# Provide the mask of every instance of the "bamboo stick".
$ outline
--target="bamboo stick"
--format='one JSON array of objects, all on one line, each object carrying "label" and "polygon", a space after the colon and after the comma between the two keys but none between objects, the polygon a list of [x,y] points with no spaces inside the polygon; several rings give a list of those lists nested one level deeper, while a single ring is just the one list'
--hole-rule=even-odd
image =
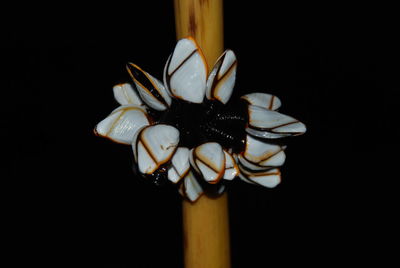
[{"label": "bamboo stick", "polygon": [[[183,214],[184,258],[184,263],[186,268],[230,268],[230,243],[229,234],[228,203],[227,194],[225,193],[219,197],[213,198],[203,195],[194,203],[184,200],[182,208]],[[178,40],[191,35],[197,42],[201,48],[204,54],[210,69],[223,51],[223,7],[222,0],[174,0],[176,32]]]},{"label": "bamboo stick", "polygon": [[175,20],[177,39],[180,39],[188,36],[192,36],[200,46],[206,58],[209,67],[212,67],[216,60],[222,53],[224,49],[223,38],[223,7],[222,0],[174,0],[175,16]]},{"label": "bamboo stick", "polygon": [[183,201],[184,257],[184,263],[186,268],[230,268],[230,262],[229,228],[228,213],[228,209],[227,194],[226,193],[215,199],[213,199],[205,195],[201,197],[194,204],[187,201]]}]

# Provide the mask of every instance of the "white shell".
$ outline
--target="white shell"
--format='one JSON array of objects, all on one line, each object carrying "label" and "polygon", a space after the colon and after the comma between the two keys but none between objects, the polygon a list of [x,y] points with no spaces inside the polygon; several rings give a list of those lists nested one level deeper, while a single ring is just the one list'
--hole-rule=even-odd
[{"label": "white shell", "polygon": [[263,167],[253,163],[247,160],[244,156],[240,155],[238,157],[238,164],[243,167],[244,167],[253,171],[264,171],[271,168],[268,167]]},{"label": "white shell", "polygon": [[237,62],[236,57],[232,50],[226,50],[219,58],[211,71],[207,81],[206,96],[209,100],[216,99],[225,104],[228,102],[232,94],[235,83],[236,76]]},{"label": "white shell", "polygon": [[281,174],[280,170],[276,168],[261,172],[250,172],[244,169],[240,168],[241,173],[241,179],[247,182],[249,181],[256,184],[269,188],[273,188],[277,186],[281,181]]},{"label": "white shell", "polygon": [[152,76],[148,73],[143,70],[138,66],[132,63],[128,63],[127,68],[128,72],[133,80],[140,95],[143,101],[150,107],[156,110],[161,111],[166,110],[170,106],[172,101],[162,82]]},{"label": "white shell", "polygon": [[277,167],[282,166],[285,161],[286,155],[285,157],[284,149],[287,147],[284,147],[266,142],[255,138],[247,134],[246,141],[246,145],[245,149],[243,153],[244,158],[254,164],[263,167]]},{"label": "white shell", "polygon": [[201,185],[200,185],[192,172],[193,171],[189,171],[185,177],[181,186],[179,189],[180,194],[187,198],[191,201],[194,202],[202,195],[203,191]]},{"label": "white shell", "polygon": [[201,174],[206,181],[212,184],[217,184],[224,174],[225,168],[225,156],[224,152],[222,148],[218,143],[213,142],[209,142],[201,145],[191,150],[190,157],[190,161],[195,170]]},{"label": "white shell", "polygon": [[138,95],[129,83],[124,83],[122,84],[118,84],[113,87],[113,91],[115,100],[120,104],[123,105],[134,105],[141,106],[144,104],[143,103]]},{"label": "white shell", "polygon": [[255,183],[245,177],[243,174],[239,173],[239,178],[243,181],[250,184],[254,184],[253,185],[257,183]]},{"label": "white shell", "polygon": [[273,95],[265,93],[260,93],[256,92],[258,93],[252,93],[242,96],[241,98],[247,101],[249,104],[258,106],[271,110],[276,110],[281,106],[281,102],[279,98]]},{"label": "white shell", "polygon": [[180,181],[188,172],[190,168],[189,157],[189,149],[185,147],[178,147],[171,161],[171,165],[168,169],[168,178],[171,182],[176,183]]},{"label": "white shell", "polygon": [[299,135],[303,134],[306,130],[305,125],[296,119],[278,112],[266,109],[259,106],[253,105],[249,105],[248,108],[249,120],[249,124],[247,128],[246,127],[246,132],[254,136],[265,138],[279,138],[288,136]]},{"label": "white shell", "polygon": [[137,165],[138,160],[137,149],[137,143],[138,145],[137,141],[140,134],[143,129],[147,127],[148,126],[144,126],[138,130],[134,136],[132,140],[132,145],[131,143],[133,153],[134,155],[134,159]]},{"label": "white shell", "polygon": [[208,73],[206,61],[200,49],[193,38],[186,38],[178,41],[174,51],[167,61],[164,71],[164,83],[172,96],[194,103],[202,103],[205,94],[207,74]]},{"label": "white shell", "polygon": [[108,138],[116,142],[124,144],[131,144],[135,135],[139,129],[150,124],[150,120],[144,109],[138,106],[132,105],[124,105],[126,106],[121,106],[116,109],[107,117],[99,123],[97,125],[95,128],[95,133],[100,136]]},{"label": "white shell", "polygon": [[137,160],[139,171],[144,174],[151,174],[156,170],[163,164],[169,161],[172,157],[176,150],[177,146],[179,142],[179,131],[175,128],[168,125],[161,124],[157,125],[146,127],[141,130],[133,147],[135,151],[135,157]]},{"label": "white shell", "polygon": [[239,169],[232,155],[231,156],[228,152],[224,151],[225,157],[225,171],[223,177],[223,179],[228,180],[233,180],[239,173]]}]

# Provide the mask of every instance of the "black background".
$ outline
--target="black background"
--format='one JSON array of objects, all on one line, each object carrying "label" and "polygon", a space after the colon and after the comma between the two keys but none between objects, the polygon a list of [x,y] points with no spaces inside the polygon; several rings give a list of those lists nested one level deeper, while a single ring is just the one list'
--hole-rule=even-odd
[{"label": "black background", "polygon": [[[13,96],[3,98],[8,103],[2,127],[6,142],[11,144],[11,186],[3,188],[9,195],[4,205],[10,213],[12,243],[9,248],[18,250],[20,259],[47,261],[54,256],[57,262],[116,264],[112,267],[182,267],[181,198],[174,188],[159,189],[134,177],[131,169],[132,155],[129,146],[119,145],[93,135],[93,127],[118,106],[112,95],[112,85],[130,80],[124,66],[130,60],[160,79],[164,65],[175,44],[173,8],[171,1],[156,3],[133,2],[131,7],[114,4],[107,13],[62,6],[13,24],[6,33],[5,48],[7,69],[3,86]],[[375,254],[365,254],[382,246],[372,240],[387,237],[374,221],[386,224],[391,219],[385,215],[395,195],[383,194],[398,177],[388,169],[397,157],[390,157],[399,134],[394,117],[398,101],[398,44],[395,32],[396,18],[389,13],[390,8],[381,11],[372,7],[326,6],[278,7],[270,5],[259,7],[248,4],[226,2],[225,7],[225,47],[235,50],[239,63],[236,90],[243,94],[256,91],[276,94],[283,102],[280,112],[295,116],[308,126],[307,134],[289,140],[282,184],[275,189],[258,188],[238,181],[229,188],[231,234],[233,267],[266,267],[273,261],[284,263],[291,261],[304,264],[342,263],[350,257],[355,262],[373,259]]]}]

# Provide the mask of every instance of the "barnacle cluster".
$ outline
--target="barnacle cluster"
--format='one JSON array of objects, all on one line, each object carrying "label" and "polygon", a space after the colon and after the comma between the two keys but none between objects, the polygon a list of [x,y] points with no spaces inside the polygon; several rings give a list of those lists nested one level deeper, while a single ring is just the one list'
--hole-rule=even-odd
[{"label": "barnacle cluster", "polygon": [[203,192],[223,193],[225,186],[224,182],[230,181],[237,177],[246,182],[272,188],[279,184],[281,177],[279,168],[285,161],[285,147],[274,141],[279,138],[303,134],[306,130],[305,125],[292,117],[276,112],[282,102],[275,96],[264,93],[253,93],[245,95],[237,100],[230,100],[235,83],[237,64],[236,55],[230,50],[226,50],[219,58],[210,72],[201,50],[192,37],[188,37],[178,41],[164,68],[163,83],[133,63],[127,64],[127,70],[134,83],[119,84],[113,87],[115,99],[121,105],[95,127],[95,133],[119,143],[127,144],[132,146],[135,162],[135,170],[144,177],[159,185],[169,181],[178,185],[179,192],[190,200],[195,202]]}]

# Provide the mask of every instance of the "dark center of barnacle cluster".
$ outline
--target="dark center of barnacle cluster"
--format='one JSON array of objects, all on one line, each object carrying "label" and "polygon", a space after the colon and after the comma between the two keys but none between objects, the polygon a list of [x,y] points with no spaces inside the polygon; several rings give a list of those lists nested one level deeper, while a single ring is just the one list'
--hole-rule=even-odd
[{"label": "dark center of barnacle cluster", "polygon": [[[237,102],[231,101],[226,106],[217,101],[204,100],[202,104],[196,104],[177,99],[173,99],[172,105],[165,111],[156,113],[152,115],[156,120],[157,123],[165,124],[173,126],[179,130],[180,134],[179,146],[191,149],[204,143],[209,142],[217,142],[225,149],[233,153],[238,153],[244,151],[245,137],[245,128],[247,120],[246,106],[245,102],[239,99]],[[145,175],[146,178],[155,185],[162,186],[166,184],[167,180],[167,176],[168,164],[161,166],[155,173]],[[204,190],[209,189],[208,193],[213,191],[214,185],[205,185],[202,179],[198,182],[204,185]]]},{"label": "dark center of barnacle cluster", "polygon": [[206,100],[200,104],[189,103],[181,100],[174,100],[169,110],[164,113],[160,119],[160,123],[168,124],[177,128],[180,132],[180,142],[179,146],[187,147],[190,149],[207,142],[217,142],[225,149],[232,149],[233,152],[240,152],[243,150],[245,137],[246,113],[245,103],[240,101],[228,105],[224,105],[217,101],[212,101]]}]

